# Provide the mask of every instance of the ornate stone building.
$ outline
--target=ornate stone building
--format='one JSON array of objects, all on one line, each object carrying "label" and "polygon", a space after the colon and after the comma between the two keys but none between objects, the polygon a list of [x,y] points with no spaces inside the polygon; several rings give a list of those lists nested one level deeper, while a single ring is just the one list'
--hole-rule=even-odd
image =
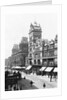
[{"label": "ornate stone building", "polygon": [[56,39],[54,39],[50,41],[46,40],[47,39],[42,40],[42,30],[40,25],[38,25],[35,21],[35,23],[30,25],[29,36],[28,51],[28,56],[26,60],[26,65],[31,65],[35,67],[36,66],[44,66],[48,67],[57,66],[57,34],[55,38]]},{"label": "ornate stone building", "polygon": [[53,66],[57,67],[57,34],[55,38],[55,39],[48,42],[45,42],[45,39],[43,42],[43,50],[42,55],[43,65],[47,67],[55,67]]},{"label": "ornate stone building", "polygon": [[42,31],[40,25],[38,25],[35,21],[35,23],[30,25],[29,35],[29,39],[28,52],[28,64],[31,65],[42,65],[42,33],[41,35]]}]

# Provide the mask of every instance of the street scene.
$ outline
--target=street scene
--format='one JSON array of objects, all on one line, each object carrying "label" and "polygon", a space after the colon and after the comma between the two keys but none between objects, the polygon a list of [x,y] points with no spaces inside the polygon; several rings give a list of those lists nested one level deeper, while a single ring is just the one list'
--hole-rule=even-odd
[{"label": "street scene", "polygon": [[5,91],[14,91],[23,90],[38,89],[55,88],[57,88],[58,76],[58,68],[57,57],[58,56],[57,53],[58,46],[57,48],[58,40],[58,35],[56,34],[55,33],[54,38],[48,39],[46,39],[45,33],[43,38],[42,33],[43,35],[43,33],[41,25],[37,22],[35,21],[32,23],[30,23],[29,28],[29,30],[27,34],[28,34],[28,37],[25,36],[25,35],[21,37],[21,39],[19,43],[20,44],[13,44],[12,50],[11,51],[11,55],[9,57],[5,58]]}]

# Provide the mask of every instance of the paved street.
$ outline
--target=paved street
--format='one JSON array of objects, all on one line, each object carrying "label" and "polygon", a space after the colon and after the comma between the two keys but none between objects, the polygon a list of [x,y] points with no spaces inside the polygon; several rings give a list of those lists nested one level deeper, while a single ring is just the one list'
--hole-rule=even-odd
[{"label": "paved street", "polygon": [[40,89],[43,89],[44,88],[43,85],[45,82],[46,86],[45,88],[53,88],[57,87],[57,80],[56,82],[53,78],[52,82],[50,82],[50,78],[46,77],[48,76],[43,76],[39,75],[41,76],[34,74],[30,74],[30,75],[23,72],[22,73],[22,77],[27,77],[25,78],[33,81],[35,86]]}]

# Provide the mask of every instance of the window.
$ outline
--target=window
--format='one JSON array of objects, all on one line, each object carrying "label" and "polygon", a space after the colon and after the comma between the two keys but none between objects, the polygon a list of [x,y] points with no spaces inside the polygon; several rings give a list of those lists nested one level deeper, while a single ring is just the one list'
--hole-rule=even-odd
[{"label": "window", "polygon": [[49,51],[49,56],[51,56],[49,57],[54,56],[54,50],[50,50],[52,51]]},{"label": "window", "polygon": [[57,43],[55,43],[54,47],[57,48]]},{"label": "window", "polygon": [[38,47],[38,43],[36,43],[36,47]]},{"label": "window", "polygon": [[50,56],[49,55],[49,52],[44,52],[43,56],[46,57]]},{"label": "window", "polygon": [[34,38],[33,42],[36,43],[36,40]]},{"label": "window", "polygon": [[33,45],[33,49],[35,49],[35,45]]},{"label": "window", "polygon": [[30,65],[32,65],[32,61],[30,59]]},{"label": "window", "polygon": [[44,66],[47,66],[47,61],[45,61],[43,62]]},{"label": "window", "polygon": [[32,48],[30,48],[30,51],[32,51]]},{"label": "window", "polygon": [[37,54],[34,54],[34,58],[37,58]]},{"label": "window", "polygon": [[30,46],[32,46],[32,43],[30,43]]},{"label": "window", "polygon": [[34,60],[34,64],[36,64],[36,60]]},{"label": "window", "polygon": [[38,64],[40,64],[40,60],[38,60]]},{"label": "window", "polygon": [[52,62],[51,60],[49,63],[49,66],[53,66],[54,64],[53,60]]},{"label": "window", "polygon": [[54,53],[55,57],[57,54],[57,50],[55,50]]},{"label": "window", "polygon": [[40,54],[38,54],[38,58],[40,58]]}]

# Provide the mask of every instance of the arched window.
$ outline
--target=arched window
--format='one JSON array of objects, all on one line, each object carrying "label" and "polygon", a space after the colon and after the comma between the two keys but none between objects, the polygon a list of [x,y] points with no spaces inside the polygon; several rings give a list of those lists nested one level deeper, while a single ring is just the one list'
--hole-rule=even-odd
[{"label": "arched window", "polygon": [[44,61],[44,66],[47,66],[47,61]]},{"label": "arched window", "polygon": [[34,60],[34,64],[36,64],[36,60]]},{"label": "arched window", "polygon": [[40,64],[40,58],[38,61],[38,64]]}]

